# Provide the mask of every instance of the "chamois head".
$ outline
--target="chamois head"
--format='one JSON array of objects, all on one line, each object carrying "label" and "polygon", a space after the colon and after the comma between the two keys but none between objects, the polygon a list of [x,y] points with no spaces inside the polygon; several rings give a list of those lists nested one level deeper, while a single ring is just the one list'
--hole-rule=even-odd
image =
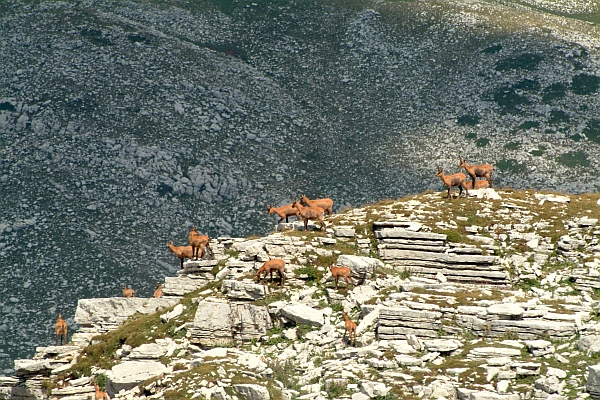
[{"label": "chamois head", "polygon": [[268,215],[270,215],[273,211],[274,206],[272,205],[268,205],[267,207]]},{"label": "chamois head", "polygon": [[438,175],[438,177],[442,175],[443,175],[443,170],[441,166],[439,166],[437,167],[438,171],[436,174],[437,177]]},{"label": "chamois head", "polygon": [[459,160],[459,163],[457,167],[459,167],[459,168],[465,165],[463,164],[466,164],[466,160],[464,159],[460,156],[458,156]]}]

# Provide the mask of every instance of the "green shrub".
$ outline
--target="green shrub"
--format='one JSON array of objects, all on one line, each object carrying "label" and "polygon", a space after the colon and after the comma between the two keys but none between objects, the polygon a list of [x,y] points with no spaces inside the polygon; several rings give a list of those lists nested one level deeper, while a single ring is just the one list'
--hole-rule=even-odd
[{"label": "green shrub", "polygon": [[582,151],[570,151],[572,152],[567,152],[560,155],[557,159],[559,163],[567,167],[574,167],[581,166],[586,167],[590,165],[590,162],[588,158],[586,153]]},{"label": "green shrub", "polygon": [[600,85],[600,77],[594,75],[590,75],[585,73],[581,73],[572,77],[571,87],[574,94],[581,95],[586,95],[591,94],[597,92],[598,88]]}]

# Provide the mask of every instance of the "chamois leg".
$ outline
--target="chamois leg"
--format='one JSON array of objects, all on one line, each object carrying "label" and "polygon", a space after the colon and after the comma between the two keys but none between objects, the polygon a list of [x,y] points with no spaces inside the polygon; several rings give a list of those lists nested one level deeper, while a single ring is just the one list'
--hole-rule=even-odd
[{"label": "chamois leg", "polygon": [[181,257],[180,259],[180,263],[181,267],[179,268],[183,269],[184,259],[184,257]]},{"label": "chamois leg", "polygon": [[56,346],[58,346],[59,336],[58,332],[56,335]]}]

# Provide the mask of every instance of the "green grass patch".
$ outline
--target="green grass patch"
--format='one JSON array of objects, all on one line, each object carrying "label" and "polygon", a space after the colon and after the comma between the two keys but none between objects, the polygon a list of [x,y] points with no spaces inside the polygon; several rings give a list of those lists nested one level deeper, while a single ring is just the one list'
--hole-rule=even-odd
[{"label": "green grass patch", "polygon": [[588,95],[597,92],[600,85],[600,77],[594,75],[590,75],[585,73],[581,73],[572,77],[571,88],[573,92],[578,95]]},{"label": "green grass patch", "polygon": [[593,119],[589,121],[588,122],[586,126],[583,130],[583,132],[589,140],[590,140],[596,143],[600,144],[600,120],[594,119]]},{"label": "green grass patch", "polygon": [[567,167],[586,167],[590,166],[590,162],[586,153],[582,151],[571,151],[562,154],[557,157],[557,162]]},{"label": "green grass patch", "polygon": [[490,140],[487,138],[478,138],[475,143],[477,147],[485,147],[489,145],[490,144]]},{"label": "green grass patch", "polygon": [[505,71],[513,69],[516,70],[526,70],[531,71],[536,69],[540,63],[544,60],[543,56],[536,54],[529,53],[525,53],[512,57],[506,58],[497,62],[495,69],[497,71]]},{"label": "green grass patch", "polygon": [[476,115],[470,115],[466,114],[468,115],[464,115],[457,118],[457,122],[459,126],[474,126],[478,124],[480,120],[480,117]]},{"label": "green grass patch", "polygon": [[540,123],[536,121],[524,121],[519,127],[519,129],[526,130],[533,128],[538,128],[540,127]]},{"label": "green grass patch", "polygon": [[496,162],[496,168],[504,172],[508,172],[516,174],[521,174],[527,171],[526,165],[520,163],[515,159],[504,159]]}]

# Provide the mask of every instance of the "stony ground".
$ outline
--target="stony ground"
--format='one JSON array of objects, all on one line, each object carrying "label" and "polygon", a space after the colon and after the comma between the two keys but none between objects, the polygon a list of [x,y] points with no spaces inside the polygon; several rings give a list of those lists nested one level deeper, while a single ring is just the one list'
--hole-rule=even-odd
[{"label": "stony ground", "polygon": [[[445,199],[441,193],[430,193],[345,211],[327,218],[327,232],[287,230],[296,224],[280,224],[283,231],[249,239],[221,238],[213,240],[214,260],[187,262],[177,277],[166,277],[162,299],[93,299],[80,301],[75,318],[81,328],[71,339],[78,347],[40,348],[35,360],[21,360],[15,365],[17,377],[0,379],[1,393],[12,393],[14,398],[40,398],[42,388],[51,389],[54,398],[91,393],[90,378],[101,383],[113,397],[254,399],[281,398],[319,399],[348,398],[516,399],[580,399],[600,395],[600,368],[595,365],[600,348],[600,324],[597,319],[600,295],[600,195],[567,196],[531,191],[480,191],[481,198]],[[489,256],[500,269],[488,268],[489,283],[453,282],[452,262],[475,271]],[[257,284],[254,272],[267,258],[282,257],[287,261],[284,287],[277,280]],[[326,267],[330,262],[351,267],[356,287],[335,289]],[[359,325],[356,345],[349,342],[340,312],[344,311]],[[422,271],[420,262],[433,254],[447,263],[434,274]],[[503,272],[504,284],[492,284],[492,271]],[[435,240],[444,236],[443,250],[425,239]],[[92,337],[102,332],[109,332],[92,340],[93,345],[84,348]]]},{"label": "stony ground", "polygon": [[267,204],[280,205],[299,193],[333,197],[339,209],[440,187],[433,175],[438,164],[455,173],[458,153],[472,162],[490,162],[497,167],[497,184],[503,187],[550,189],[576,193],[594,191],[600,185],[597,177],[600,133],[598,86],[597,26],[584,20],[595,18],[596,1],[515,2],[509,1],[333,1],[251,2],[216,0],[199,2],[7,1],[0,3],[0,216],[0,333],[0,372],[9,374],[13,358],[26,356],[36,344],[52,339],[43,327],[51,324],[57,311],[73,315],[78,298],[116,295],[124,284],[137,286],[150,295],[156,281],[178,268],[163,245],[166,241],[185,242],[188,227],[194,224],[212,236],[266,234],[273,221],[264,216]]}]

